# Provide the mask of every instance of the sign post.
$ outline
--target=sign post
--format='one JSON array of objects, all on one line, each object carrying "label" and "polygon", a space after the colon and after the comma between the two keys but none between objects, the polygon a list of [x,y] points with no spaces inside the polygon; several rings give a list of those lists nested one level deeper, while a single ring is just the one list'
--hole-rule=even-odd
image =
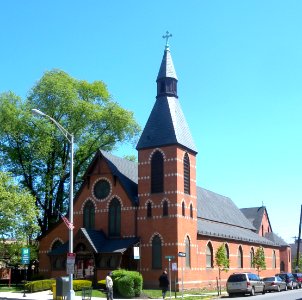
[{"label": "sign post", "polygon": [[[183,298],[183,289],[184,291],[183,284],[183,276],[184,278],[183,273],[184,267],[183,263],[183,259],[182,260],[182,300]],[[185,256],[186,258],[186,253],[184,252],[178,252],[178,256],[184,258]]]},{"label": "sign post", "polygon": [[176,257],[174,256],[165,256],[166,260],[167,258],[169,262],[169,268],[168,266],[169,272],[169,279],[170,285],[169,283],[170,289],[170,300],[171,298],[171,259],[173,259]]},{"label": "sign post", "polygon": [[26,297],[25,292],[25,286],[27,279],[27,268],[30,262],[30,248],[22,248],[21,251],[21,264],[23,264],[25,268],[25,273],[24,286],[24,290],[23,297]]}]

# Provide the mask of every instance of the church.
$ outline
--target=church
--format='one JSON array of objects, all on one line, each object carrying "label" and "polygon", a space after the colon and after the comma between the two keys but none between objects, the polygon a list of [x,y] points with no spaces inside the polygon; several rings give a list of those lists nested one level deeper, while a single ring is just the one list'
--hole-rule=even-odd
[{"label": "church", "polygon": [[[74,278],[87,278],[96,281],[104,278],[108,272],[120,268],[142,272],[145,287],[158,287],[158,278],[163,270],[167,269],[172,280],[172,287],[188,289],[207,287],[215,288],[219,270],[215,264],[215,254],[219,246],[224,245],[230,264],[228,272],[222,272],[222,283],[233,272],[257,272],[253,263],[253,258],[259,246],[264,248],[267,269],[260,272],[261,277],[273,275],[282,271],[291,272],[291,253],[289,245],[273,232],[265,206],[239,209],[230,198],[197,186],[196,179],[196,161],[198,152],[181,107],[177,92],[178,80],[167,40],[157,79],[157,94],[154,105],[136,147],[138,154],[138,162],[133,162],[113,155],[100,149],[95,155],[84,175],[82,184],[74,199],[74,246],[73,251],[76,255],[74,274]],[[45,278],[66,276],[66,262],[68,250],[68,229],[61,220],[56,226],[50,229],[39,241],[39,256],[40,272]]]}]

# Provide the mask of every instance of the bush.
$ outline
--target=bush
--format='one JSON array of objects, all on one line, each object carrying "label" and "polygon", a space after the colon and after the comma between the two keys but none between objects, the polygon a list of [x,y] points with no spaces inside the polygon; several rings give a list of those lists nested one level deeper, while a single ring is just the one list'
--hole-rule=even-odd
[{"label": "bush", "polygon": [[139,272],[122,270],[117,270],[113,272],[112,278],[114,282],[114,290],[118,292],[121,296],[130,298],[132,297],[136,297],[140,296],[142,289],[143,281],[142,276]]},{"label": "bush", "polygon": [[50,289],[52,289],[52,285],[55,283],[55,279],[49,279],[47,280],[42,280],[27,282],[25,285],[25,290],[31,293],[35,292],[42,291]]},{"label": "bush", "polygon": [[76,291],[82,290],[82,288],[88,287],[88,288],[92,287],[92,281],[88,280],[73,280],[73,289]]}]

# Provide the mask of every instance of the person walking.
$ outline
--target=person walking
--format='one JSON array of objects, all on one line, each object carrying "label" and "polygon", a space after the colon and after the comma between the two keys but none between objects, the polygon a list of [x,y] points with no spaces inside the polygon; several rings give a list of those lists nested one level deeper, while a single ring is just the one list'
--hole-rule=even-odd
[{"label": "person walking", "polygon": [[112,276],[112,272],[109,272],[106,277],[106,281],[107,295],[107,300],[113,300],[113,281],[111,277]]},{"label": "person walking", "polygon": [[167,275],[167,271],[164,271],[159,278],[159,286],[161,287],[162,291],[162,296],[164,300],[166,296],[166,294],[167,290],[168,292],[169,285],[170,283]]}]

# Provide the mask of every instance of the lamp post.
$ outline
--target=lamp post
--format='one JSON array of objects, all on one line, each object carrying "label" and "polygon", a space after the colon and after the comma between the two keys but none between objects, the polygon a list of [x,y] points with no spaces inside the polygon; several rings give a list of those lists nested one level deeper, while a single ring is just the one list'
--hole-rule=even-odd
[{"label": "lamp post", "polygon": [[[74,142],[74,138],[73,134],[71,134],[61,125],[54,119],[53,118],[37,109],[32,109],[32,113],[47,118],[56,125],[63,134],[70,144],[70,181],[69,202],[69,220],[72,225],[73,223],[73,158],[74,154],[73,152]],[[67,296],[67,300],[74,300],[75,298],[75,293],[73,289],[73,272],[70,272],[69,277],[69,292]],[[74,227],[70,226],[69,231],[69,253],[73,253],[73,228]]]}]

